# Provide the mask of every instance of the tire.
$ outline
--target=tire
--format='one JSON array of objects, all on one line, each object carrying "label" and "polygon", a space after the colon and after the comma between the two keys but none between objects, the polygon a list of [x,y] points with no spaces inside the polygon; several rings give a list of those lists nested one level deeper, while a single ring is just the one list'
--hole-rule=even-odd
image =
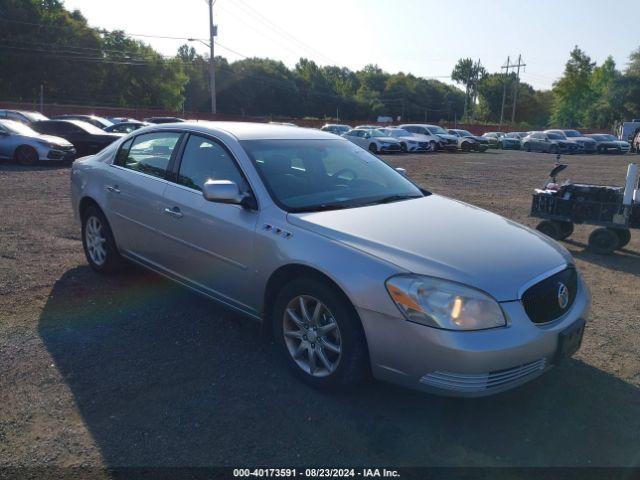
[{"label": "tire", "polygon": [[621,229],[615,228],[617,229],[612,229],[617,236],[618,236],[619,242],[617,249],[621,249],[625,247],[629,243],[631,239],[631,235],[630,230],[626,229]]},{"label": "tire", "polygon": [[563,221],[559,221],[555,223],[559,224],[561,231],[561,236],[560,240],[564,240],[572,235],[574,231],[574,224],[571,222]]},{"label": "tire", "polygon": [[403,153],[407,153],[408,151],[408,149],[406,143],[402,142],[404,143],[401,143],[401,150]]},{"label": "tire", "polygon": [[376,144],[375,143],[371,143],[368,148],[370,152],[374,154],[378,154],[378,149]]},{"label": "tire", "polygon": [[605,228],[598,228],[591,233],[589,237],[588,244],[589,249],[595,253],[605,255],[613,253],[618,247],[620,243],[620,239],[613,229]]},{"label": "tire", "polygon": [[[272,322],[275,339],[287,364],[294,374],[304,382],[318,389],[345,389],[355,385],[367,377],[369,373],[369,362],[366,343],[361,324],[348,300],[333,286],[324,281],[310,277],[303,277],[294,280],[284,286],[278,294],[274,305]],[[311,318],[318,301],[325,307],[314,327],[314,322]],[[335,323],[335,327],[320,337],[319,328]],[[300,298],[304,299],[308,315],[306,320],[300,306]],[[320,351],[329,364],[322,362]],[[334,350],[339,346],[339,353]],[[316,366],[314,371],[312,364]]]},{"label": "tire", "polygon": [[461,150],[464,152],[469,152],[471,148],[471,145],[467,142],[463,142],[461,146]]},{"label": "tire", "polygon": [[33,147],[27,146],[21,146],[16,149],[14,154],[14,158],[16,162],[22,165],[28,166],[37,164],[39,161],[39,157],[37,151]]},{"label": "tire", "polygon": [[557,154],[559,150],[557,145],[551,145],[549,149],[549,153],[553,154]]},{"label": "tire", "polygon": [[561,240],[567,237],[563,237],[563,232],[561,223],[556,221],[544,220],[538,224],[536,228],[538,231],[555,240]]},{"label": "tire", "polygon": [[[113,234],[106,218],[101,210],[97,206],[93,205],[87,208],[83,213],[82,218],[82,242],[86,258],[91,268],[95,271],[102,274],[114,273],[122,268],[124,262],[118,251]],[[101,236],[103,239],[97,239],[96,236]],[[100,252],[100,244],[102,248]]]}]

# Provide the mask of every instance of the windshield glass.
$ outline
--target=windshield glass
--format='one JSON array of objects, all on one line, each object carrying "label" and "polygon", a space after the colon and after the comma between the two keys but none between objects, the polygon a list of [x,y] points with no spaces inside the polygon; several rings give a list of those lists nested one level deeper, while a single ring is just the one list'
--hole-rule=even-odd
[{"label": "windshield glass", "polygon": [[403,129],[394,129],[390,130],[386,130],[391,134],[391,136],[399,138],[402,137],[409,137],[413,136],[411,133]]},{"label": "windshield glass", "polygon": [[458,130],[458,132],[461,136],[466,137],[474,136],[468,131],[464,130]]},{"label": "windshield glass", "polygon": [[83,130],[89,133],[96,135],[100,135],[105,134],[105,132],[99,128],[87,122],[82,121],[78,120],[67,120],[71,123],[79,127]]},{"label": "windshield glass", "polygon": [[605,134],[601,134],[603,135],[598,135],[598,139],[609,141],[617,141],[617,138],[613,135]]},{"label": "windshield glass", "polygon": [[433,134],[447,134],[447,130],[446,132],[442,127],[436,126],[426,128]]},{"label": "windshield glass", "polygon": [[370,129],[372,130],[368,130],[368,134],[369,133],[371,137],[385,137],[389,136],[385,133],[379,130],[375,129]]},{"label": "windshield glass", "polygon": [[22,135],[30,136],[34,135],[35,136],[40,135],[32,129],[26,125],[20,122],[8,120],[4,120],[0,122],[3,127],[11,133]]},{"label": "windshield glass", "polygon": [[556,140],[561,140],[565,139],[559,134],[555,133],[548,133],[547,135],[549,139]]},{"label": "windshield glass", "polygon": [[580,137],[582,136],[581,133],[575,130],[565,130],[564,132],[567,137]]},{"label": "windshield glass", "polygon": [[412,183],[381,160],[367,151],[348,142],[338,140],[254,140],[240,141],[243,147],[251,159],[275,201],[288,212],[298,212],[350,208],[379,203],[423,196],[420,190]]}]

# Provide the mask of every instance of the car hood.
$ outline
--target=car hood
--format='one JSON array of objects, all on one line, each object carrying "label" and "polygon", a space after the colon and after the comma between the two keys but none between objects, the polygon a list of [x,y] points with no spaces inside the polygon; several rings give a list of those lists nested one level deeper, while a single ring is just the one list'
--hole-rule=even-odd
[{"label": "car hood", "polygon": [[31,138],[35,140],[45,141],[54,144],[61,146],[68,147],[73,145],[70,142],[63,138],[55,136],[42,134],[36,135],[28,135],[30,136],[23,135],[24,137]]},{"label": "car hood", "polygon": [[449,139],[453,140],[458,141],[458,137],[454,135],[448,134],[435,134],[439,137],[440,137],[444,139]]},{"label": "car hood", "polygon": [[570,254],[556,242],[531,229],[479,208],[437,195],[430,195],[420,199],[349,209],[288,215],[288,221],[292,224],[350,246],[393,264],[405,271],[442,278],[466,284],[487,292],[499,301],[511,301],[519,298],[523,286],[542,274],[572,262]]},{"label": "car hood", "polygon": [[567,140],[571,141],[587,143],[596,143],[596,142],[593,138],[585,137],[568,137]]},{"label": "car hood", "polygon": [[399,140],[393,137],[371,137],[371,139],[376,140],[381,142],[392,143],[399,143]]}]

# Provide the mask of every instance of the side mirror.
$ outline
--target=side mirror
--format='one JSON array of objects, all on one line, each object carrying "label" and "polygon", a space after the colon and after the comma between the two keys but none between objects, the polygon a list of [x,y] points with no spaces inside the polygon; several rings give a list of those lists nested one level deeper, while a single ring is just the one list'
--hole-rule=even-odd
[{"label": "side mirror", "polygon": [[403,176],[406,177],[408,176],[407,171],[406,169],[399,167],[398,167],[394,169]]},{"label": "side mirror", "polygon": [[212,202],[239,205],[244,206],[248,208],[252,208],[252,197],[241,192],[238,186],[235,182],[228,180],[207,180],[203,187],[203,197],[208,201]]}]

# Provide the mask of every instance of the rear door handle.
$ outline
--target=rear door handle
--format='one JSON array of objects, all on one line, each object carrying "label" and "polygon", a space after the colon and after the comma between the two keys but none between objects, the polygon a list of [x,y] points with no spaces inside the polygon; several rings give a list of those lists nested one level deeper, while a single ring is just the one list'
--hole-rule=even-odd
[{"label": "rear door handle", "polygon": [[164,209],[165,213],[176,218],[182,218],[183,214],[182,213],[178,207],[168,208],[168,207]]},{"label": "rear door handle", "polygon": [[107,190],[113,193],[120,194],[121,192],[121,191],[117,185],[113,186],[107,186]]}]

